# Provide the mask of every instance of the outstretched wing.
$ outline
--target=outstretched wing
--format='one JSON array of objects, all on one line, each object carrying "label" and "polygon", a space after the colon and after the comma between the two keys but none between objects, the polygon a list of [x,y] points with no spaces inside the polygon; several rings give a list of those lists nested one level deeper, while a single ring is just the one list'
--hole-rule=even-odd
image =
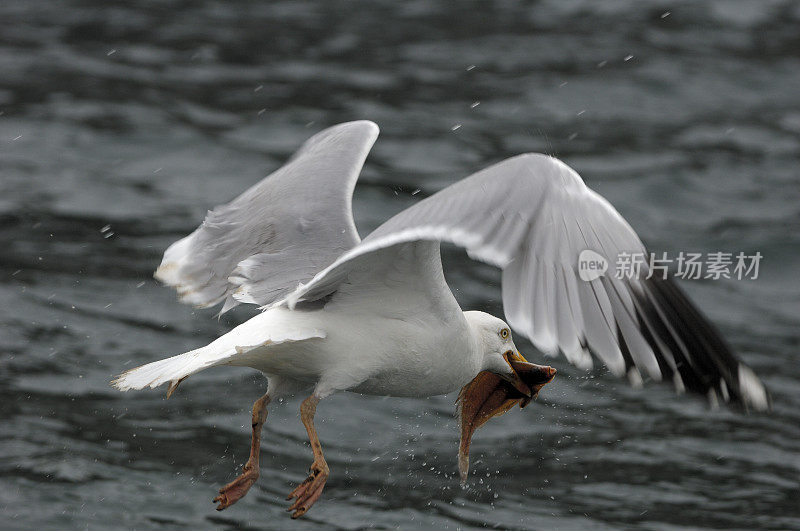
[{"label": "outstretched wing", "polygon": [[378,134],[378,127],[369,120],[339,124],[323,131],[306,141],[286,164],[230,202],[210,210],[201,226],[188,236],[172,244],[166,251],[154,277],[178,290],[182,302],[207,308],[225,300],[222,313],[239,303],[268,304],[283,297],[300,283],[306,281],[360,241],[352,216],[352,192],[364,161]]},{"label": "outstretched wing", "polygon": [[423,240],[444,240],[465,248],[470,256],[502,268],[503,304],[508,323],[548,355],[561,351],[572,364],[587,368],[592,367],[592,353],[618,375],[627,374],[635,382],[641,382],[643,372],[654,380],[671,379],[679,390],[689,390],[759,409],[768,408],[769,402],[765,389],[753,372],[739,361],[717,332],[672,281],[646,278],[648,268],[643,265],[641,277],[619,279],[609,274],[586,282],[579,277],[578,260],[582,251],[589,250],[612,262],[624,252],[632,255],[646,252],[634,230],[606,200],[585,186],[579,175],[557,159],[543,155],[529,154],[511,158],[477,173],[416,204],[387,221],[356,246],[287,297],[286,304],[321,299],[349,283],[349,276],[369,268],[370,260],[378,267],[388,261],[376,259],[401,243]]}]

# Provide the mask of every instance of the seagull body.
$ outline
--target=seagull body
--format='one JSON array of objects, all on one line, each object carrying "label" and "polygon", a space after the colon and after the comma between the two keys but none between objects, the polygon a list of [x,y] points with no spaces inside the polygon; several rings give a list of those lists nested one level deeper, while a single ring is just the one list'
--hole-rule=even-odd
[{"label": "seagull body", "polygon": [[430,321],[408,315],[381,314],[381,304],[355,315],[335,305],[308,311],[293,311],[283,307],[271,308],[240,325],[207,346],[187,354],[187,358],[202,364],[243,366],[259,370],[269,376],[269,394],[280,396],[291,394],[313,387],[321,399],[337,391],[348,390],[363,394],[391,396],[424,397],[446,394],[461,389],[484,367],[483,351],[479,349],[465,314],[454,304],[450,311]]},{"label": "seagull body", "polygon": [[[469,443],[474,429],[516,405],[526,406],[555,375],[553,368],[528,363],[513,344],[511,328],[527,337],[544,354],[563,355],[577,367],[592,368],[594,355],[616,374],[640,383],[643,376],[672,382],[679,391],[689,390],[758,410],[769,406],[766,390],[752,371],[738,360],[713,327],[672,282],[655,277],[619,279],[609,275],[584,282],[577,273],[578,254],[587,249],[611,259],[622,253],[643,252],[644,247],[632,228],[607,201],[589,189],[572,169],[551,156],[528,154],[505,160],[442,190],[393,217],[361,241],[352,218],[351,197],[359,171],[379,131],[374,123],[363,121],[337,125],[313,136],[285,165],[229,203],[210,211],[200,228],[168,248],[155,277],[176,288],[182,301],[203,308],[223,303],[222,312],[242,303],[259,304],[263,311],[206,346],[125,372],[112,383],[122,391],[169,384],[168,398],[185,378],[201,370],[220,365],[251,367],[268,377],[267,393],[254,403],[250,457],[241,475],[220,490],[218,510],[225,509],[243,497],[258,477],[260,438],[270,401],[310,390],[300,409],[315,458],[309,476],[290,494],[292,517],[302,516],[320,497],[329,472],[313,422],[318,402],[338,391],[387,396],[426,397],[458,391],[461,438],[458,464],[462,482],[467,479]],[[483,312],[462,311],[445,280],[440,257],[441,240],[466,248],[468,255],[503,269],[503,301],[507,322]]]}]

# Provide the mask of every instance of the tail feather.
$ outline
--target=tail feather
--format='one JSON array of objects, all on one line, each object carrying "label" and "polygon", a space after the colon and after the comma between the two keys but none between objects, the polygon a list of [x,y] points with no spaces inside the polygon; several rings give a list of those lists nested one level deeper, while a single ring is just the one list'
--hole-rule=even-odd
[{"label": "tail feather", "polygon": [[209,355],[208,347],[204,347],[168,358],[156,361],[124,372],[112,381],[112,385],[123,392],[134,389],[142,389],[146,387],[154,388],[166,383],[170,383],[172,392],[177,386],[178,382],[187,377],[208,367],[217,365],[228,356]]},{"label": "tail feather", "polygon": [[246,356],[251,350],[287,343],[305,341],[311,339],[323,339],[327,336],[324,330],[298,324],[298,317],[287,310],[277,308],[259,314],[203,347],[168,358],[156,361],[130,370],[121,374],[111,382],[112,386],[123,391],[148,387],[152,388],[169,383],[168,398],[182,380],[195,373],[214,366],[230,364],[247,366],[248,361],[252,361]]}]

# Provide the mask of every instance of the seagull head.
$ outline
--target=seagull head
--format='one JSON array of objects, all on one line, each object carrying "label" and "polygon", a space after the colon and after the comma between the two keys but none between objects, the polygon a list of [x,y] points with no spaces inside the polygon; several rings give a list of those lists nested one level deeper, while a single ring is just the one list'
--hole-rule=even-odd
[{"label": "seagull head", "polygon": [[471,311],[464,313],[477,347],[477,353],[481,360],[481,368],[473,380],[462,388],[457,399],[461,429],[461,440],[459,452],[459,468],[462,484],[466,481],[469,467],[469,450],[471,438],[475,430],[491,418],[503,414],[517,404],[524,408],[557,373],[552,367],[533,364],[526,361],[514,344],[510,328],[504,321],[484,312]]},{"label": "seagull head", "polygon": [[512,364],[526,361],[520,353],[514,343],[509,325],[502,320],[484,312],[476,311],[463,312],[471,330],[477,349],[480,365],[480,371],[486,371],[496,375],[505,380],[524,397],[531,398],[534,392],[515,369]]}]

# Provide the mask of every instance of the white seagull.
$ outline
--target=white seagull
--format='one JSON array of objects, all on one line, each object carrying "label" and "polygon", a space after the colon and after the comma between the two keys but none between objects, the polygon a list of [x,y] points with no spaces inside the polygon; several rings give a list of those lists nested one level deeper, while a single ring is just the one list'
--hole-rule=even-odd
[{"label": "white seagull", "polygon": [[[425,397],[459,391],[461,438],[458,465],[462,480],[467,480],[469,440],[476,427],[517,404],[524,407],[555,374],[555,369],[527,363],[513,344],[511,327],[548,355],[562,354],[572,363],[588,370],[596,356],[613,372],[639,384],[643,377],[671,381],[678,391],[692,391],[759,410],[770,407],[767,392],[753,371],[739,361],[717,332],[674,283],[656,276],[625,279],[606,274],[585,282],[578,274],[578,256],[587,249],[612,260],[622,253],[644,253],[645,248],[631,227],[605,199],[588,188],[577,173],[554,157],[528,153],[502,161],[444,189],[394,216],[361,241],[351,213],[352,190],[379,128],[370,121],[358,121],[334,126],[315,135],[282,167],[227,204],[210,210],[199,229],[168,247],[154,277],[178,290],[182,302],[205,308],[223,303],[222,313],[242,302],[260,305],[263,311],[205,347],[129,370],[112,382],[120,391],[169,384],[168,398],[189,375],[217,365],[245,366],[261,371],[268,379],[267,391],[253,406],[251,452],[242,474],[219,491],[217,510],[225,509],[243,497],[259,475],[260,438],[269,403],[279,397],[312,390],[299,409],[315,455],[309,476],[290,494],[292,518],[303,515],[319,498],[330,472],[312,421],[319,401],[339,391],[392,396]],[[502,269],[502,296],[507,323],[484,312],[462,311],[445,280],[439,256],[442,240],[465,248],[469,256]]]}]

